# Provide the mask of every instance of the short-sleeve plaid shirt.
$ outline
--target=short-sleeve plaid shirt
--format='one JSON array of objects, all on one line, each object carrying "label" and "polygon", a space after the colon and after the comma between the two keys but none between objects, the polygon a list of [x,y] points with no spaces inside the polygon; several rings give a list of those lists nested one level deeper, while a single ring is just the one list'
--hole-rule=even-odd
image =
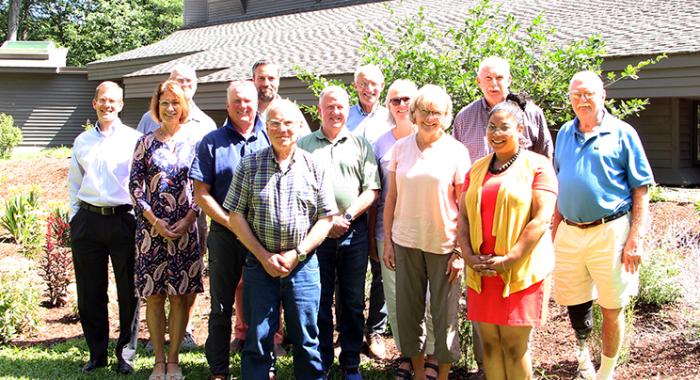
[{"label": "short-sleeve plaid shirt", "polygon": [[223,205],[226,209],[244,216],[258,240],[269,252],[280,252],[292,249],[299,245],[319,218],[336,214],[337,208],[329,176],[326,175],[324,168],[315,161],[311,154],[296,148],[287,171],[282,171],[275,159],[272,148],[268,147],[243,158],[236,170],[230,188]]}]

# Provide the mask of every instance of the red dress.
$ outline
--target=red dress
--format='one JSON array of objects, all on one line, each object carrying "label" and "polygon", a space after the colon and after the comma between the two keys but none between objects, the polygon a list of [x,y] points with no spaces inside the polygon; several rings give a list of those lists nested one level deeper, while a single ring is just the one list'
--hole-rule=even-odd
[{"label": "red dress", "polygon": [[[546,308],[549,296],[549,284],[547,280],[541,281],[521,291],[512,293],[504,299],[502,293],[505,285],[500,275],[491,277],[482,277],[481,294],[468,288],[467,309],[467,318],[472,321],[511,326],[540,326],[546,319]],[[483,240],[480,251],[482,255],[494,255],[496,238],[492,234],[495,206],[498,193],[503,180],[507,175],[507,171],[498,175],[487,173],[484,179],[482,194],[481,212]],[[539,167],[536,171],[532,186],[533,190],[544,190],[557,193],[556,181],[552,170]],[[467,173],[463,187],[463,192],[469,187],[469,173]]]}]

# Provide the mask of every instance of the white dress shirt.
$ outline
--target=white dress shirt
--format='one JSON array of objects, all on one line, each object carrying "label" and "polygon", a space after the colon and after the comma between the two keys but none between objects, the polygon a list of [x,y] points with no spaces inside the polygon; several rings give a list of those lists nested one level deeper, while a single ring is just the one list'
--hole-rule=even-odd
[{"label": "white dress shirt", "polygon": [[105,132],[100,131],[98,124],[94,127],[80,134],[74,141],[68,176],[69,199],[71,208],[70,216],[71,220],[78,210],[80,201],[102,207],[111,207],[133,203],[128,190],[128,184],[131,164],[136,143],[141,133],[123,124],[117,119],[112,124],[109,130]]}]

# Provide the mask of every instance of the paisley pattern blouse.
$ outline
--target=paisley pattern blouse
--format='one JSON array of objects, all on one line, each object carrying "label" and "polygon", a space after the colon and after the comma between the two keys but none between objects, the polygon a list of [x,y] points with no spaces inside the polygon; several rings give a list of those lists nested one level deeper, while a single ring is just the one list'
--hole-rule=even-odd
[{"label": "paisley pattern blouse", "polygon": [[130,193],[134,201],[137,225],[136,234],[136,258],[135,271],[137,296],[146,297],[159,294],[178,295],[203,292],[202,276],[203,262],[200,252],[196,222],[191,224],[182,236],[174,240],[166,239],[159,235],[142,213],[150,208],[156,216],[170,225],[185,217],[190,209],[201,212],[194,201],[193,184],[189,177],[189,172],[195,152],[195,145],[181,132],[177,132],[169,142],[162,142],[156,139],[153,133],[146,134],[139,139],[135,149],[129,184]]}]

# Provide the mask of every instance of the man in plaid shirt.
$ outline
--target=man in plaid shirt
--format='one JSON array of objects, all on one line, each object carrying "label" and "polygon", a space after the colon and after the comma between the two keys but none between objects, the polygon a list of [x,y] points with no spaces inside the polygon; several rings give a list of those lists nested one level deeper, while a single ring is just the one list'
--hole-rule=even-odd
[{"label": "man in plaid shirt", "polygon": [[272,364],[273,336],[279,325],[279,304],[283,303],[288,334],[294,348],[294,372],[297,379],[323,379],[324,375],[319,348],[317,320],[321,293],[319,266],[315,250],[324,240],[331,229],[333,216],[338,212],[330,180],[323,166],[319,165],[311,154],[296,148],[296,140],[303,122],[303,115],[293,102],[279,99],[272,102],[268,108],[265,119],[271,146],[244,157],[237,168],[223,207],[229,210],[229,226],[248,251],[243,271],[244,283],[244,317],[249,326],[246,345],[242,353],[242,379],[266,379]]}]

